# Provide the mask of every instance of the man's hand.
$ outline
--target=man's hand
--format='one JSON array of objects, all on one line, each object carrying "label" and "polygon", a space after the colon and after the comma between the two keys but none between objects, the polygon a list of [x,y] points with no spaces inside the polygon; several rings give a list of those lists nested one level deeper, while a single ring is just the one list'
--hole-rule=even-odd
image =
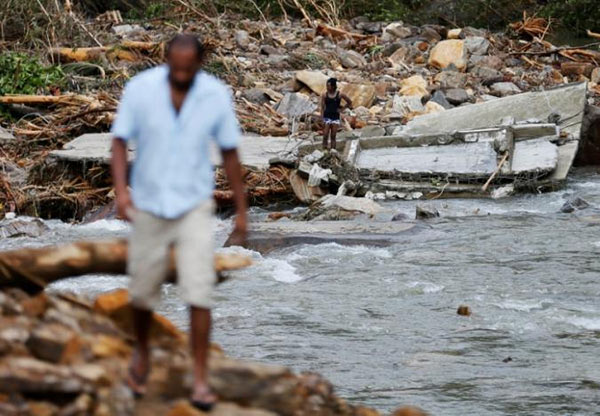
[{"label": "man's hand", "polygon": [[235,222],[234,229],[229,239],[230,245],[239,246],[245,246],[247,241],[247,216],[245,212],[239,213],[236,217]]},{"label": "man's hand", "polygon": [[118,217],[130,221],[132,220],[132,214],[134,209],[129,191],[127,187],[127,146],[125,140],[115,138],[113,140],[112,149],[111,170],[116,193],[116,197],[117,213]]},{"label": "man's hand", "polygon": [[117,211],[117,217],[131,222],[133,218],[132,217],[134,210],[134,208],[130,194],[129,190],[124,190],[117,193],[116,199]]},{"label": "man's hand", "polygon": [[237,150],[232,149],[222,151],[223,163],[231,189],[233,190],[236,209],[236,216],[234,228],[229,240],[230,245],[244,246],[246,244],[247,230],[247,203],[244,188],[242,174]]}]

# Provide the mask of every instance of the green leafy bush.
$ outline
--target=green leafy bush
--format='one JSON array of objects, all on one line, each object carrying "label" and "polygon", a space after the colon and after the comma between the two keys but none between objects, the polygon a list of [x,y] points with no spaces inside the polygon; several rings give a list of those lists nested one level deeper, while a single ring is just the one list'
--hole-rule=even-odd
[{"label": "green leafy bush", "polygon": [[595,31],[600,31],[600,3],[596,0],[549,0],[547,5],[543,9],[541,14],[547,17],[551,17],[559,20],[563,28],[575,33],[582,35],[588,29]]},{"label": "green leafy bush", "polygon": [[45,66],[37,59],[21,53],[4,53],[0,55],[0,95],[13,94],[38,94],[48,92],[48,89],[53,86],[60,86],[64,81],[64,74],[61,68],[57,66]]}]

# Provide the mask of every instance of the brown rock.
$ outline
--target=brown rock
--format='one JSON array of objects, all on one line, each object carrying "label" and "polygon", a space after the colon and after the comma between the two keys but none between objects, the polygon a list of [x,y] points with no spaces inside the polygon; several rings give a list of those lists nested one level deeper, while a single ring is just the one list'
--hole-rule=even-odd
[{"label": "brown rock", "polygon": [[58,324],[45,324],[34,329],[26,343],[27,348],[31,351],[32,355],[40,359],[54,363],[72,363],[78,358],[81,350],[81,342],[78,336],[68,328]]},{"label": "brown rock", "polygon": [[429,64],[434,67],[442,69],[446,68],[451,65],[454,65],[458,70],[463,71],[467,68],[467,50],[463,40],[446,40],[438,43],[431,51],[429,60]]},{"label": "brown rock", "polygon": [[273,212],[268,215],[268,219],[271,221],[277,221],[280,219],[285,218],[289,218],[290,216],[290,214],[289,213],[281,212]]},{"label": "brown rock", "polygon": [[472,313],[471,309],[469,306],[465,305],[460,305],[457,310],[457,314],[463,316],[470,316]]},{"label": "brown rock", "polygon": [[295,76],[295,82],[299,85],[298,90],[299,90],[304,86],[308,87],[311,91],[319,95],[325,94],[326,89],[326,84],[328,77],[324,74],[318,71],[312,71],[305,70],[301,71],[298,71]]},{"label": "brown rock", "polygon": [[38,294],[22,301],[21,304],[24,314],[30,317],[39,317],[44,314],[48,307],[48,298],[45,292],[42,292]]},{"label": "brown rock", "polygon": [[400,93],[405,96],[414,96],[423,97],[429,95],[429,91],[427,89],[427,82],[421,75],[416,75],[405,79],[401,81],[401,86]]},{"label": "brown rock", "polygon": [[370,107],[373,103],[375,99],[376,93],[375,85],[369,84],[345,84],[340,86],[341,92],[347,95],[351,99],[354,108],[363,106],[364,107]]},{"label": "brown rock", "polygon": [[[218,403],[209,415],[220,416],[276,416],[276,414],[271,412],[259,409],[244,408],[232,403]],[[200,411],[191,406],[188,401],[180,401],[168,412],[167,416],[203,416],[207,414]]]},{"label": "brown rock", "polygon": [[410,406],[406,406],[396,410],[392,413],[392,416],[429,416],[426,412],[419,408]]},{"label": "brown rock", "polygon": [[32,402],[28,404],[28,411],[30,416],[54,416],[59,414],[59,408],[55,405],[51,403],[47,402]]},{"label": "brown rock", "polygon": [[92,353],[98,358],[115,357],[128,357],[131,353],[131,347],[121,339],[113,336],[105,335],[100,335],[92,339],[91,346]]},{"label": "brown rock", "polygon": [[561,73],[566,76],[573,75],[585,75],[586,77],[590,77],[596,65],[589,63],[582,62],[584,63],[578,62],[562,62],[561,65]]},{"label": "brown rock", "polygon": [[92,390],[92,386],[80,378],[76,376],[68,366],[53,364],[27,357],[11,357],[0,362],[0,391],[12,393],[18,392],[26,394],[31,393],[58,393],[73,394],[85,392]]},{"label": "brown rock", "polygon": [[595,67],[591,74],[591,79],[590,77],[591,82],[598,84],[600,84],[600,67],[597,67],[596,69]]},{"label": "brown rock", "polygon": [[[129,295],[127,289],[120,289],[115,291],[101,295],[97,298],[94,304],[94,310],[110,317],[117,325],[122,330],[127,333],[131,333],[133,329],[131,306],[129,302]],[[155,313],[153,316],[153,324],[151,330],[151,336],[154,338],[166,337],[181,342],[185,342],[187,336],[174,325],[174,324],[164,317]]]}]

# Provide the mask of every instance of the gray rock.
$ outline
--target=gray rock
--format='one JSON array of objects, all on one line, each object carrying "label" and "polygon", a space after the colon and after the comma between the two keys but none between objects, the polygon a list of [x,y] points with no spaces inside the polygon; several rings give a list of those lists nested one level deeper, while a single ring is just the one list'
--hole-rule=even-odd
[{"label": "gray rock", "polygon": [[430,101],[434,102],[440,105],[446,109],[450,109],[454,107],[453,105],[449,103],[445,96],[443,92],[438,90],[433,95]]},{"label": "gray rock", "polygon": [[583,199],[579,197],[577,197],[570,200],[569,200],[562,206],[560,211],[563,213],[571,213],[577,210],[583,210],[590,207],[589,203]]},{"label": "gray rock", "polygon": [[269,99],[266,94],[265,94],[263,89],[259,88],[254,88],[246,90],[243,93],[244,98],[253,103],[261,104],[269,102]]},{"label": "gray rock", "polygon": [[463,73],[459,72],[451,71],[443,71],[436,76],[435,79],[440,85],[443,89],[460,88],[465,88],[467,80],[467,75]]},{"label": "gray rock", "polygon": [[430,43],[436,43],[442,40],[442,36],[436,28],[432,26],[424,26],[421,31],[420,36]]},{"label": "gray rock", "polygon": [[486,56],[472,55],[469,62],[473,65],[477,65],[490,68],[497,70],[501,70],[504,66],[503,60],[496,56]]},{"label": "gray rock", "polygon": [[518,94],[522,92],[514,83],[510,82],[499,82],[491,85],[491,91],[501,96],[506,96],[516,94]]},{"label": "gray rock", "polygon": [[461,32],[461,38],[474,37],[485,37],[487,33],[486,32],[485,30],[471,27],[465,27]]},{"label": "gray rock", "polygon": [[250,37],[248,32],[244,30],[238,30],[235,34],[235,39],[237,46],[243,49],[247,49],[249,47],[250,41]]},{"label": "gray rock", "polygon": [[268,64],[276,66],[280,65],[284,63],[288,60],[289,56],[285,55],[269,55],[266,61]]},{"label": "gray rock", "polygon": [[465,41],[465,46],[468,52],[473,55],[486,55],[489,49],[490,45],[489,41],[483,37],[475,36],[472,36],[465,38],[464,43]]},{"label": "gray rock", "polygon": [[430,219],[440,217],[440,214],[438,210],[434,208],[426,207],[425,207],[418,205],[416,208],[416,219]]},{"label": "gray rock", "polygon": [[13,141],[15,140],[15,137],[11,133],[4,129],[5,128],[0,127],[0,143],[4,142]]},{"label": "gray rock", "polygon": [[144,31],[144,28],[138,25],[134,25],[126,24],[122,25],[112,26],[112,30],[116,35],[121,36],[126,36],[134,33],[138,33]]},{"label": "gray rock", "polygon": [[493,83],[501,82],[503,79],[503,74],[499,71],[495,70],[495,69],[483,66],[477,66],[470,72],[475,76],[481,79],[484,85],[489,85]]},{"label": "gray rock", "polygon": [[406,214],[399,212],[401,213],[398,213],[393,216],[391,221],[393,222],[402,221],[406,221],[410,220],[409,216]]},{"label": "gray rock", "polygon": [[281,53],[281,51],[277,48],[271,45],[262,45],[260,49],[260,53],[266,55],[280,55]]},{"label": "gray rock", "polygon": [[468,102],[470,98],[467,92],[463,89],[457,88],[446,90],[445,95],[448,102],[454,105],[459,105]]},{"label": "gray rock", "polygon": [[496,100],[498,99],[498,97],[491,95],[487,94],[483,94],[480,98],[485,102]]},{"label": "gray rock", "polygon": [[391,42],[397,39],[404,39],[409,37],[413,35],[412,29],[406,26],[401,22],[397,22],[387,25],[383,30],[382,40],[385,42]]},{"label": "gray rock", "polygon": [[310,101],[307,97],[302,94],[298,93],[287,93],[277,106],[276,111],[282,114],[286,115],[290,117],[295,117],[307,114],[314,112],[318,107]]},{"label": "gray rock", "polygon": [[361,129],[356,131],[356,132],[359,136],[360,137],[364,138],[373,137],[385,136],[386,130],[382,127],[374,125],[370,126],[367,126]]},{"label": "gray rock", "polygon": [[17,219],[13,220],[5,220],[0,223],[0,238],[29,237],[39,237],[47,231],[49,230],[48,226],[38,219],[29,220],[21,219]]},{"label": "gray rock", "polygon": [[365,66],[367,63],[366,59],[359,53],[355,51],[351,50],[346,50],[338,47],[336,50],[337,55],[340,60],[341,64],[346,68],[352,69],[355,68],[359,68]]},{"label": "gray rock", "polygon": [[372,22],[366,21],[364,22],[360,22],[355,25],[355,28],[363,31],[370,34],[377,34],[382,32],[384,23],[382,22]]}]

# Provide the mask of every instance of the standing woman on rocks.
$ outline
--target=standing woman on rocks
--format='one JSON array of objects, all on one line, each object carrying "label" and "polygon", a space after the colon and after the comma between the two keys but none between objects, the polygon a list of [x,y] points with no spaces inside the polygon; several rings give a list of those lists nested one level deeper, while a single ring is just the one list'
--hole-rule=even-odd
[{"label": "standing woman on rocks", "polygon": [[[342,108],[342,100],[346,101],[347,107],[352,109],[352,102],[348,96],[337,90],[337,79],[331,77],[326,84],[327,89],[321,100],[321,110],[324,124],[323,149],[336,149],[336,137],[338,129],[341,123],[340,119],[340,115]],[[330,140],[330,148],[328,146]]]}]

